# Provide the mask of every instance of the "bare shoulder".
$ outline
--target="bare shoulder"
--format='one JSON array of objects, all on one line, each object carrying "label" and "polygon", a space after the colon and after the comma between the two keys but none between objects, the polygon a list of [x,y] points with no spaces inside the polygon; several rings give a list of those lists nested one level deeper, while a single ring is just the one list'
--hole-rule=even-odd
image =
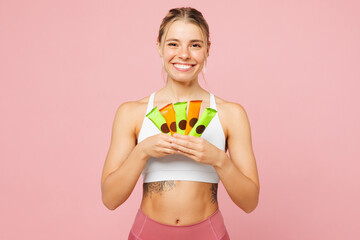
[{"label": "bare shoulder", "polygon": [[141,99],[132,101],[128,101],[123,103],[118,107],[121,108],[125,109],[129,111],[133,114],[135,115],[141,113],[144,107],[145,108],[146,108],[149,98],[149,96],[148,96]]},{"label": "bare shoulder", "polygon": [[216,104],[220,106],[221,110],[226,111],[241,111],[245,112],[245,108],[240,104],[235,102],[231,102],[223,99],[217,96],[215,96]]},{"label": "bare shoulder", "polygon": [[235,102],[227,101],[217,96],[215,96],[216,104],[218,111],[219,118],[224,130],[227,139],[230,127],[234,125],[234,123],[238,123],[241,124],[245,119],[247,122],[247,116],[245,108],[240,104]]},{"label": "bare shoulder", "polygon": [[141,127],[142,123],[142,121],[146,113],[147,104],[149,99],[149,96],[137,100],[124,102],[118,107],[116,115],[123,116],[121,117],[126,117],[131,124],[131,128],[135,136],[137,137]]}]

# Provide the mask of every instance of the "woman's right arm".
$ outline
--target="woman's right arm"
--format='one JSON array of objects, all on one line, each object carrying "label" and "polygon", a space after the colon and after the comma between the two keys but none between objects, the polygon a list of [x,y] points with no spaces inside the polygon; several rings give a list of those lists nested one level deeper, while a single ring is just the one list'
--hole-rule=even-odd
[{"label": "woman's right arm", "polygon": [[110,147],[105,161],[101,181],[102,201],[108,209],[113,210],[125,202],[132,192],[140,176],[149,156],[159,157],[176,152],[171,147],[171,136],[162,133],[150,137],[136,144],[136,133],[135,135],[136,121],[140,115],[136,112],[138,108],[137,102],[126,102],[119,106],[116,112],[114,120]]},{"label": "woman's right arm", "polygon": [[134,108],[137,103],[131,102],[127,102],[120,105],[117,110],[115,116],[112,129],[111,143],[105,161],[101,181],[102,201],[107,208],[113,210],[122,204],[129,197],[135,186],[143,168],[145,166],[147,158],[146,154],[141,149],[141,144],[136,145],[135,126],[136,121],[134,119],[136,116]]}]

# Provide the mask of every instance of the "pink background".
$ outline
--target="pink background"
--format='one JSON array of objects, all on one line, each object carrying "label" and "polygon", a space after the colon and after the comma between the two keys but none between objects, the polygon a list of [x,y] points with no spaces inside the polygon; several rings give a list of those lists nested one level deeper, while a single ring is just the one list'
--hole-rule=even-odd
[{"label": "pink background", "polygon": [[127,202],[114,211],[108,210],[101,201],[100,179],[105,158],[110,142],[112,124],[116,109],[124,101],[137,100],[164,86],[160,60],[155,43],[161,21],[171,7],[192,6],[201,11],[209,24],[212,44],[204,81],[200,75],[200,83],[205,89],[226,100],[240,103],[247,111],[252,131],[253,146],[258,166],[261,188],[259,205],[252,213],[246,214],[232,202],[221,183],[219,185],[219,204],[232,239],[283,239],[287,240],[320,239],[359,239],[360,205],[359,152],[360,28],[360,1],[225,1],[141,1],[22,1],[0,0],[0,160],[0,239],[126,239],[141,200],[142,177]]}]

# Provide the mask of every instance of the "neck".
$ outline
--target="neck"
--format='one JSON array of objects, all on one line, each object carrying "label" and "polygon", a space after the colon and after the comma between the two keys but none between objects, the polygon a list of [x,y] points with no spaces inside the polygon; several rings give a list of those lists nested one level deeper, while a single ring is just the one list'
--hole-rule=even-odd
[{"label": "neck", "polygon": [[187,82],[186,83],[172,80],[168,78],[167,82],[165,87],[160,90],[159,89],[159,93],[163,93],[164,98],[168,99],[171,98],[170,101],[175,102],[180,102],[192,100],[201,100],[206,92],[198,83],[197,79],[193,81]]}]

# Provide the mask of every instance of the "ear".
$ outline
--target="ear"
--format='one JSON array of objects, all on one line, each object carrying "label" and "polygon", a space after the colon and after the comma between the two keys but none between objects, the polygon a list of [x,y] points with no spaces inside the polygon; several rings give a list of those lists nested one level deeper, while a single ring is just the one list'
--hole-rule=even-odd
[{"label": "ear", "polygon": [[211,44],[210,40],[208,43],[207,50],[207,54],[209,57],[209,51]]},{"label": "ear", "polygon": [[158,48],[158,52],[161,58],[162,56],[161,51],[161,47],[159,42],[156,43]]}]

